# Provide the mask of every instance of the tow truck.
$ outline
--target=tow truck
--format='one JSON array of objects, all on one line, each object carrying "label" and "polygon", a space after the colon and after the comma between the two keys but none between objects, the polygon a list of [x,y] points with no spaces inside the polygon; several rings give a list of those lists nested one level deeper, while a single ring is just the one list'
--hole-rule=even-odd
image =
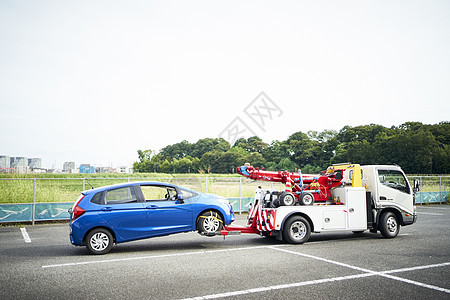
[{"label": "tow truck", "polygon": [[412,188],[401,168],[395,165],[371,165],[363,166],[348,163],[331,166],[320,175],[309,175],[298,172],[277,172],[261,170],[247,164],[237,169],[237,173],[254,180],[281,182],[286,185],[286,189],[282,191],[258,188],[255,193],[254,204],[250,207],[247,226],[226,226],[215,234],[224,236],[243,233],[256,234],[264,236],[273,236],[280,240],[290,243],[299,244],[308,241],[312,232],[317,233],[335,231],[352,231],[357,234],[368,230],[373,233],[380,231],[385,238],[393,238],[397,236],[401,226],[411,225],[416,222],[417,216],[414,204],[414,193],[419,190],[419,183],[416,179]]}]

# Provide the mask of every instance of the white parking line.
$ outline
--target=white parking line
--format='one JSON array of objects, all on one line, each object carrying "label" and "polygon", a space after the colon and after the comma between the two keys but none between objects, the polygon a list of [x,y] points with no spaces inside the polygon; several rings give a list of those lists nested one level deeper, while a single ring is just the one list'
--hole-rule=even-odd
[{"label": "white parking line", "polygon": [[285,249],[279,249],[275,247],[270,248],[272,249],[301,256],[314,259],[333,264],[346,267],[364,272],[375,275],[381,276],[387,278],[404,282],[415,285],[432,289],[450,294],[450,290],[448,289],[426,284],[419,282],[406,279],[395,276],[389,275],[391,273],[410,271],[437,267],[441,267],[450,265],[450,262],[425,266],[421,266],[403,269],[380,272],[378,272],[358,267],[319,257],[292,251]]},{"label": "white parking line", "polygon": [[[241,251],[269,248],[273,246],[256,246],[254,247],[248,247],[234,248],[214,250],[201,251],[184,253],[180,253],[160,255],[149,256],[133,257],[116,259],[102,260],[97,260],[80,262],[66,263],[62,264],[46,265],[42,266],[43,269],[48,268],[54,268],[61,267],[82,265],[97,264],[106,263],[121,262],[137,260],[141,260],[161,258],[176,257],[194,255],[208,254],[215,253],[237,251]],[[284,246],[283,244],[278,246]]]},{"label": "white parking line", "polygon": [[20,228],[22,235],[25,241],[25,243],[30,243],[32,242],[31,239],[28,234],[25,228]]},{"label": "white parking line", "polygon": [[314,280],[289,284],[285,284],[266,287],[256,288],[244,290],[223,293],[203,296],[192,298],[186,298],[182,300],[193,300],[214,299],[228,297],[246,295],[244,294],[259,293],[274,290],[284,289],[303,286],[332,282],[361,278],[365,277],[374,276],[374,274],[366,273],[354,275],[330,278]]},{"label": "white parking line", "polygon": [[444,206],[445,207],[428,206],[430,207],[425,206],[421,206],[418,208],[423,209],[433,209],[444,210],[448,210],[448,208]]},{"label": "white parking line", "polygon": [[421,212],[416,213],[418,214],[429,215],[442,216],[445,214],[437,213],[431,213]]},{"label": "white parking line", "polygon": [[292,251],[285,249],[280,249],[274,246],[269,246],[268,248],[275,250],[297,255],[341,266],[346,267],[363,272],[364,273],[360,274],[346,276],[322,279],[286,284],[264,287],[250,289],[230,292],[214,294],[191,298],[187,298],[182,300],[192,300],[215,299],[233,296],[237,296],[254,293],[259,293],[273,290],[284,289],[317,284],[361,278],[375,276],[380,276],[394,280],[401,281],[410,284],[431,289],[450,294],[450,290],[443,288],[395,276],[389,274],[394,273],[405,272],[425,269],[439,267],[449,266],[450,262],[443,263],[424,266],[420,266],[387,271],[382,272],[378,272],[327,259],[315,256]]}]

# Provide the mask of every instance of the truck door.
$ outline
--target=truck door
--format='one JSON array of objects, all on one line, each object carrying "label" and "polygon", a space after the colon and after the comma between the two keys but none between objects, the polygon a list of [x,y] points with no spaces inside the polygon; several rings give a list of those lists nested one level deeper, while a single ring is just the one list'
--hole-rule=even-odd
[{"label": "truck door", "polygon": [[409,183],[404,175],[400,170],[392,169],[377,169],[378,179],[376,201],[383,205],[394,204],[397,206],[400,206],[406,210],[411,211],[413,210],[412,194],[412,190]]}]

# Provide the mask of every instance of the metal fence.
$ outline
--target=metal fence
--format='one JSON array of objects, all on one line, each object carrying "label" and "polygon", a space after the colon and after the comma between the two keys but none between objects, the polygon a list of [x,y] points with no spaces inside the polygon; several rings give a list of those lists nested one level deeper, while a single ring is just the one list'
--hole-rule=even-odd
[{"label": "metal fence", "polygon": [[[280,183],[253,181],[243,177],[211,177],[159,178],[137,178],[133,177],[115,178],[110,178],[0,178],[0,204],[0,223],[11,222],[29,222],[55,220],[66,220],[70,217],[67,211],[82,191],[87,189],[116,183],[138,181],[150,181],[167,182],[201,192],[221,195],[229,199],[236,213],[246,212],[257,187],[284,190],[284,185]],[[421,192],[416,194],[416,204],[444,203],[449,202],[450,176],[426,176],[412,175],[407,177],[412,183],[417,177],[421,184]]]}]

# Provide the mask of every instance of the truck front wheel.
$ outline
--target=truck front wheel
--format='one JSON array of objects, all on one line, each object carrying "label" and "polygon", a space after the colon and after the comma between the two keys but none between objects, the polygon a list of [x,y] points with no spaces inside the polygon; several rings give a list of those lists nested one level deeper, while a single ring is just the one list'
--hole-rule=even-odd
[{"label": "truck front wheel", "polygon": [[283,229],[283,237],[286,242],[294,244],[301,244],[305,242],[309,239],[311,232],[311,227],[308,221],[304,217],[298,216],[293,216],[287,220],[285,225]]},{"label": "truck front wheel", "polygon": [[379,229],[382,235],[386,238],[393,238],[397,236],[399,232],[400,226],[399,222],[396,215],[392,212],[387,212],[383,213],[380,219],[380,224]]}]

